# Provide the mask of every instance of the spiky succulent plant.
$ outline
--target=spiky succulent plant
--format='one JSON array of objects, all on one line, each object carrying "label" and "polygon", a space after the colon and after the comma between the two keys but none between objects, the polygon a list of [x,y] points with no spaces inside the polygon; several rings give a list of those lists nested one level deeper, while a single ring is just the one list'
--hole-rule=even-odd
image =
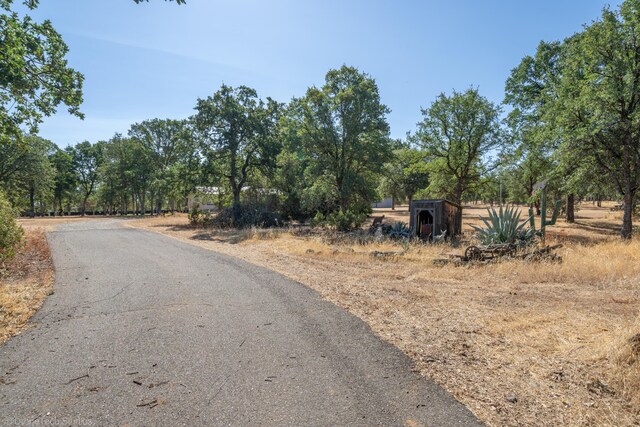
[{"label": "spiky succulent plant", "polygon": [[498,211],[494,208],[487,209],[489,215],[488,219],[483,218],[484,227],[472,225],[470,226],[476,230],[476,237],[485,245],[505,243],[511,243],[526,244],[535,236],[535,230],[531,228],[525,228],[529,220],[520,221],[521,212],[513,206],[500,207]]}]

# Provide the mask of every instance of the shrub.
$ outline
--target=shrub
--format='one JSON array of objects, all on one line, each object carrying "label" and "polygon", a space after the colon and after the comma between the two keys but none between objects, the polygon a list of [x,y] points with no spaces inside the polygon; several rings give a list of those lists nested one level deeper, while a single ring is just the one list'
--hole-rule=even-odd
[{"label": "shrub", "polygon": [[520,223],[520,211],[514,207],[501,207],[497,212],[495,208],[487,209],[489,215],[489,219],[483,219],[485,227],[471,226],[478,232],[476,236],[484,245],[505,243],[517,243],[521,245],[527,244],[532,240],[535,235],[535,231],[531,228],[524,228],[528,221],[527,219]]},{"label": "shrub", "polygon": [[210,225],[219,228],[244,228],[257,227],[262,228],[281,227],[286,225],[285,221],[276,213],[269,210],[266,206],[255,203],[244,203],[236,206],[226,208],[220,211],[216,216],[211,218]]},{"label": "shrub", "polygon": [[202,227],[206,226],[210,224],[212,220],[211,214],[208,212],[202,211],[196,208],[194,208],[189,212],[188,217],[191,225],[195,226]]},{"label": "shrub", "polygon": [[17,249],[22,241],[24,230],[16,223],[15,216],[16,216],[15,211],[4,194],[0,191],[0,263],[2,264],[14,257]]},{"label": "shrub", "polygon": [[368,214],[349,210],[344,210],[340,209],[340,210],[327,214],[326,216],[319,213],[315,216],[312,222],[313,225],[323,225],[331,227],[339,231],[350,231],[361,227],[366,220]]}]

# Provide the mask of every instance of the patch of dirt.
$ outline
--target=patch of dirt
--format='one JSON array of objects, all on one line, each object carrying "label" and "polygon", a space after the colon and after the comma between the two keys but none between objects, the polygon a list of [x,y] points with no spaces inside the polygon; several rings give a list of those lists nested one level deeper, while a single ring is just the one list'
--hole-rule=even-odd
[{"label": "patch of dirt", "polygon": [[[637,363],[628,366],[630,350],[621,347],[634,345],[633,335],[640,333],[638,306],[640,299],[640,242],[621,243],[606,229],[593,230],[561,222],[549,230],[552,241],[566,243],[560,254],[565,261],[561,264],[529,263],[520,260],[477,267],[434,266],[431,261],[450,252],[461,252],[448,246],[412,245],[404,255],[382,259],[369,256],[374,251],[398,250],[398,246],[383,243],[363,245],[331,244],[319,237],[267,230],[225,231],[194,229],[188,226],[186,215],[128,222],[127,225],[161,233],[212,250],[234,256],[281,273],[316,290],[325,298],[350,311],[368,323],[376,334],[400,348],[415,362],[418,371],[442,385],[487,424],[495,426],[538,426],[542,425],[615,426],[640,425],[637,392],[640,382]],[[618,213],[610,213],[607,207],[586,212],[588,206],[578,211],[581,221],[619,225]],[[466,210],[465,222],[478,221],[477,215],[487,211],[479,207]]]}]

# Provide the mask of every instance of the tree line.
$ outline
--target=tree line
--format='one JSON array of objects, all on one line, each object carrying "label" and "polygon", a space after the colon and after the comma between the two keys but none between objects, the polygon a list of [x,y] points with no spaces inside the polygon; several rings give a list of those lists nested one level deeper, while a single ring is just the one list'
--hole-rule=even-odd
[{"label": "tree line", "polygon": [[[384,195],[409,201],[415,198],[446,198],[459,204],[475,200],[529,204],[539,208],[535,184],[545,180],[547,193],[565,200],[566,219],[573,222],[575,200],[621,198],[624,212],[620,235],[626,239],[632,237],[632,222],[640,179],[640,145],[638,125],[640,93],[640,0],[625,0],[618,10],[604,9],[600,18],[564,41],[543,42],[514,68],[505,85],[504,103],[492,103],[474,87],[438,96],[423,112],[415,130],[402,140],[391,139],[387,119],[390,109],[383,104],[374,78],[356,68],[346,66],[327,72],[323,86],[309,88],[305,94],[286,103],[260,97],[253,88],[223,86],[211,96],[196,100],[194,114],[185,120],[153,119],[131,125],[126,135],[117,134],[107,141],[84,142],[62,149],[36,135],[38,122],[58,101],[68,104],[72,114],[79,114],[81,77],[68,70],[52,79],[63,79],[69,87],[42,100],[44,107],[30,115],[7,108],[12,97],[0,98],[3,143],[0,149],[0,180],[12,203],[26,213],[62,213],[92,211],[142,214],[185,209],[187,196],[200,187],[217,188],[217,203],[238,211],[246,200],[265,204],[288,219],[306,219],[337,214],[359,217],[371,211],[370,204]],[[24,87],[20,81],[4,80],[5,94]],[[58,46],[57,54],[64,56],[65,48]],[[42,86],[49,91],[60,86]]]}]

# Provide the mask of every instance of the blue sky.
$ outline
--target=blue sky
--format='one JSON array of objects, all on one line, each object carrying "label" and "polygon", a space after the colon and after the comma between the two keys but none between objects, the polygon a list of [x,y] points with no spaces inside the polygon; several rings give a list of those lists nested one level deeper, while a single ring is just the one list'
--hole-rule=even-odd
[{"label": "blue sky", "polygon": [[325,73],[344,64],[355,66],[377,79],[383,102],[393,110],[388,117],[393,137],[403,137],[421,118],[420,107],[428,107],[439,93],[476,86],[484,96],[497,103],[502,101],[505,80],[524,55],[533,54],[539,41],[563,39],[598,17],[606,3],[617,9],[620,1],[608,3],[600,0],[544,0],[528,1],[506,0],[412,1],[392,0],[189,0],[181,6],[159,0],[137,5],[131,0],[41,0],[40,8],[30,13],[38,20],[50,19],[68,44],[70,65],[85,75],[83,111],[87,118],[83,121],[62,112],[46,120],[39,134],[61,146],[88,140],[93,142],[110,138],[116,132],[125,133],[131,123],[153,118],[185,118],[191,115],[197,99],[212,95],[222,84],[254,86],[261,97],[270,97],[283,102],[302,95],[310,85],[322,86]]}]

